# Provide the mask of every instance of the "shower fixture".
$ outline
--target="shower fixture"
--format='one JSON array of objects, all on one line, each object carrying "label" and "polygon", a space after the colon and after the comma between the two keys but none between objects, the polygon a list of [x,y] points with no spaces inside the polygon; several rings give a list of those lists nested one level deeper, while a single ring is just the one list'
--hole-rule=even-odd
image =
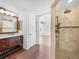
[{"label": "shower fixture", "polygon": [[71,11],[71,10],[67,8],[64,12],[64,14],[70,13]]}]

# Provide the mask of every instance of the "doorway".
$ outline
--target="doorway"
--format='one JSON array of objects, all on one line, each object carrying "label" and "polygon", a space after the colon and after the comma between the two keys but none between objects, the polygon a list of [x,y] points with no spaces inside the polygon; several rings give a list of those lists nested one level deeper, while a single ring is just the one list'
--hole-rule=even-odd
[{"label": "doorway", "polygon": [[50,20],[51,17],[49,12],[46,13],[44,13],[42,14],[37,16],[37,28],[36,26],[37,30],[37,37],[36,35],[37,39],[37,43],[39,44],[39,52],[41,55],[40,54],[41,58],[46,59],[50,59],[50,51],[51,45],[50,47],[51,43],[51,18]]},{"label": "doorway", "polygon": [[37,32],[38,35],[38,40],[39,38],[38,42],[39,44],[44,45],[50,46],[51,42],[50,44],[51,38],[51,17],[49,12],[39,15],[38,16],[38,27],[37,25],[38,31],[37,30],[38,34]]}]

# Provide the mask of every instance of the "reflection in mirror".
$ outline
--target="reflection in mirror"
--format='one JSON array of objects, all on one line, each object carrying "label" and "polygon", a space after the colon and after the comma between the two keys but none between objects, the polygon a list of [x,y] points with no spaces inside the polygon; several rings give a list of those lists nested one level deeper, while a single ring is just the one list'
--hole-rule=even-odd
[{"label": "reflection in mirror", "polygon": [[18,32],[18,18],[16,17],[4,15],[1,14],[0,17],[0,34],[9,33],[14,33]]}]

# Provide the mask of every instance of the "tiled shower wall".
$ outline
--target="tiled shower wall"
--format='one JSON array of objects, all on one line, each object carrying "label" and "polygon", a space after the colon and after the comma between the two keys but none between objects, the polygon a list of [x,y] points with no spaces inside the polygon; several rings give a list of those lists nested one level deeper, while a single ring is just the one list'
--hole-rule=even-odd
[{"label": "tiled shower wall", "polygon": [[[70,27],[68,28],[60,28],[59,31],[60,31],[58,35],[59,37],[55,40],[59,41],[55,44],[59,46],[56,48],[56,59],[79,59],[79,8],[78,7],[76,8],[71,8],[71,12],[66,14],[65,15],[62,11],[58,16],[58,22],[60,23],[60,27]],[[73,28],[73,25],[75,27],[76,25],[76,28]]]}]

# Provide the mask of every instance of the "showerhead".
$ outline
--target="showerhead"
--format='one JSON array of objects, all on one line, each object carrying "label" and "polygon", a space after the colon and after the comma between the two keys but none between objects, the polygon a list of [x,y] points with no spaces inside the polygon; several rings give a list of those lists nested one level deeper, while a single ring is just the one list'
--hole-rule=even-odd
[{"label": "showerhead", "polygon": [[64,12],[64,14],[70,13],[72,11],[68,9],[67,8]]}]

